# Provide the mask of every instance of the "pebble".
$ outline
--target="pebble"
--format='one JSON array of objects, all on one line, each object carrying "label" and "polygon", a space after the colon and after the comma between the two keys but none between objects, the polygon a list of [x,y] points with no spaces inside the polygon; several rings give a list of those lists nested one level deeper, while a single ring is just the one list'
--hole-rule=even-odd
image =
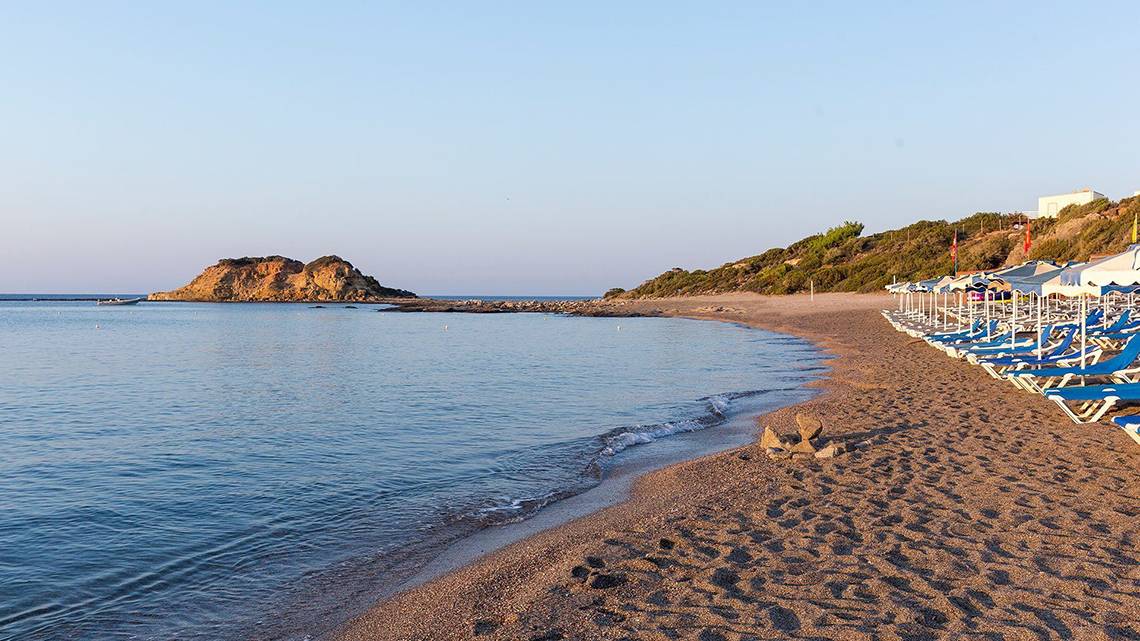
[{"label": "pebble", "polygon": [[832,458],[845,452],[844,446],[836,443],[832,443],[821,449],[815,453],[815,458]]}]

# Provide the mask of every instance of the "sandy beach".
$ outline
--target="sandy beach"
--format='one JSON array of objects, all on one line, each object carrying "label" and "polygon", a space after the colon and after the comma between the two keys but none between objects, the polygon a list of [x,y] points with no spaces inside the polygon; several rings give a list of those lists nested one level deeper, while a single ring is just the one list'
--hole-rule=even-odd
[{"label": "sandy beach", "polygon": [[833,356],[822,396],[759,418],[761,423],[792,434],[797,411],[821,418],[827,437],[855,448],[833,459],[770,460],[758,443],[653,472],[638,479],[628,501],[508,546],[454,572],[381,603],[340,630],[334,638],[346,641],[393,639],[693,639],[704,641],[751,639],[1140,639],[1140,449],[1122,431],[1102,425],[1074,425],[1043,397],[1021,392],[892,329],[877,312],[891,303],[886,296],[832,295],[781,297],[730,295],[624,303],[621,310],[738,322],[810,338]]}]

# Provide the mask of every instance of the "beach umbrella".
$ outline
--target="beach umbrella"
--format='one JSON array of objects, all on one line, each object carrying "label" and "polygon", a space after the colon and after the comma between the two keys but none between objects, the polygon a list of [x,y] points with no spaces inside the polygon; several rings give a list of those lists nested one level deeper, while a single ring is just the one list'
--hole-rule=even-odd
[{"label": "beach umbrella", "polygon": [[1129,293],[1131,300],[1131,293],[1140,287],[1140,244],[1134,244],[1124,252],[1090,261],[1086,263],[1068,266],[1061,272],[1058,284],[1048,288],[1059,293],[1076,292],[1082,295],[1096,296],[1101,307],[1105,312],[1102,319],[1103,325],[1107,326],[1109,322],[1107,306],[1110,295],[1114,293]]},{"label": "beach umbrella", "polygon": [[1036,297],[1037,303],[1037,347],[1038,357],[1042,356],[1043,332],[1042,294],[1046,283],[1058,282],[1063,268],[1054,264],[1041,261],[1034,261],[1034,265],[1025,264],[1014,270],[1007,270],[999,278],[1003,279],[1010,287],[1014,300],[1014,316],[1016,320],[1016,302],[1018,293],[1028,294]]},{"label": "beach umbrella", "polygon": [[1088,262],[1081,266],[1070,269],[1062,276],[1062,284],[1079,286],[1132,285],[1140,285],[1140,244],[1131,245],[1125,252]]},{"label": "beach umbrella", "polygon": [[934,316],[934,306],[931,297],[933,296],[934,289],[937,285],[940,279],[933,278],[919,281],[915,284],[920,294],[920,304],[919,315],[929,318]]},{"label": "beach umbrella", "polygon": [[989,285],[989,277],[983,272],[972,272],[974,273],[962,274],[946,282],[943,286],[947,291],[959,293],[959,327],[961,327],[962,314],[961,307],[964,298],[969,325],[973,325],[975,312],[975,302],[969,298],[969,293],[983,289]]},{"label": "beach umbrella", "polygon": [[1021,264],[1004,268],[988,273],[988,276],[992,279],[1000,280],[1007,283],[1012,280],[1022,278],[1036,274],[1057,269],[1060,266],[1050,261],[1038,261],[1027,261]]},{"label": "beach umbrella", "polygon": [[1044,287],[1046,283],[1060,282],[1060,275],[1064,268],[1058,265],[1042,263],[1031,270],[1026,270],[1019,273],[1006,275],[1000,278],[1008,284],[1011,290],[1023,293],[1040,295],[1044,294]]},{"label": "beach umbrella", "polygon": [[963,291],[973,289],[978,289],[989,286],[990,278],[983,272],[976,272],[969,274],[964,274],[952,280],[947,286],[952,291]]},{"label": "beach umbrella", "polygon": [[1127,287],[1140,285],[1140,244],[1134,244],[1124,252],[1092,261],[1079,268],[1072,269],[1062,275],[1062,284],[1091,288],[1095,290],[1100,306],[1104,310],[1103,321],[1106,327],[1108,320],[1106,296],[1114,291],[1124,291]]},{"label": "beach umbrella", "polygon": [[930,286],[935,302],[935,307],[937,304],[937,298],[938,294],[942,294],[943,302],[942,316],[943,318],[943,328],[948,327],[948,319],[949,309],[947,296],[949,291],[949,285],[956,279],[952,276],[943,276],[933,282]]}]

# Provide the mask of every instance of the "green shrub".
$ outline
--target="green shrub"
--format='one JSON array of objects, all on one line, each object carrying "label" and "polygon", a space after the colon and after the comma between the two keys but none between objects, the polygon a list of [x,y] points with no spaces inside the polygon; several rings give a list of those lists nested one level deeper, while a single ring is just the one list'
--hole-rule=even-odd
[{"label": "green shrub", "polygon": [[[921,220],[902,228],[862,236],[863,225],[850,221],[782,248],[772,248],[758,255],[725,264],[715,269],[687,271],[677,267],[622,295],[628,297],[745,291],[773,294],[806,291],[813,282],[817,291],[879,291],[894,280],[919,280],[951,273],[950,244],[956,230],[959,244],[959,270],[992,269],[1005,265],[1024,240],[1024,231],[1012,229],[1025,218],[1021,215],[1006,215],[990,212],[979,212],[957,221]],[[1094,213],[1103,214],[1082,224],[1074,238],[1054,236],[1060,219],[1039,219],[1031,222],[1034,242],[1030,256],[1035,259],[1065,261],[1124,250],[1130,242],[1132,215],[1140,210],[1140,198],[1132,198],[1115,205],[1105,200],[1065,210],[1066,220],[1076,220]],[[1072,226],[1068,224],[1066,233],[1072,235]]]}]

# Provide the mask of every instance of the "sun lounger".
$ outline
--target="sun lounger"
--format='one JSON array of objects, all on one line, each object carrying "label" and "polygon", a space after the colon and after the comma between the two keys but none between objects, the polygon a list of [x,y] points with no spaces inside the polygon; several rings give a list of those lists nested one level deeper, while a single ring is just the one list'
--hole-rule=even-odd
[{"label": "sun lounger", "polygon": [[1099,329],[1098,333],[1108,334],[1125,331],[1125,328],[1131,325],[1129,321],[1131,310],[1125,309],[1114,323],[1107,327]]},{"label": "sun lounger", "polygon": [[1121,352],[1106,360],[1080,367],[1080,366],[1017,371],[1010,374],[1010,380],[1024,389],[1041,393],[1050,388],[1064,387],[1072,378],[1100,377],[1107,378],[1120,383],[1132,382],[1129,376],[1140,371],[1135,362],[1140,353],[1140,335],[1136,335],[1128,340]]},{"label": "sun lounger", "polygon": [[934,346],[939,347],[961,343],[969,343],[981,340],[991,340],[997,332],[999,321],[995,320],[991,320],[987,326],[980,327],[976,332],[970,333],[939,334],[926,336],[925,339],[928,343]]},{"label": "sun lounger", "polygon": [[[1044,345],[1038,357],[1036,347],[1031,350],[1010,354],[991,356],[979,356],[975,362],[996,378],[1003,378],[1002,373],[1006,370],[1016,370],[1061,365],[1080,360],[1080,350],[1069,352],[1078,331],[1072,328],[1062,329],[1061,339],[1056,342]],[[1086,363],[1098,361],[1101,348],[1095,345],[1086,349],[1085,357]]]},{"label": "sun lounger", "polygon": [[[1070,418],[1076,423],[1089,423],[1098,421],[1113,407],[1120,402],[1140,402],[1140,383],[1124,383],[1118,384],[1070,387],[1045,390],[1045,397],[1057,403]],[[1073,404],[1075,409],[1068,405]]]},{"label": "sun lounger", "polygon": [[964,330],[952,331],[931,331],[939,328],[938,324],[932,325],[928,323],[921,325],[906,325],[896,328],[916,338],[920,338],[929,342],[933,336],[937,341],[951,340],[971,336],[982,329],[983,320],[976,320],[970,328]]},{"label": "sun lounger", "polygon": [[1125,430],[1125,432],[1138,443],[1140,443],[1140,415],[1125,415],[1112,418],[1112,423]]},{"label": "sun lounger", "polygon": [[975,333],[982,329],[984,321],[984,319],[976,319],[969,329],[952,332],[947,332],[935,333],[928,336],[929,339],[940,340],[944,338],[954,338]]},{"label": "sun lounger", "polygon": [[[1016,342],[1010,342],[1007,335],[1001,340],[975,344],[955,348],[951,356],[964,357],[970,362],[975,364],[984,359],[1032,352],[1038,349],[1036,336],[1019,338]],[[1053,325],[1048,325],[1042,331],[1042,337],[1047,342],[1055,329]],[[1047,343],[1042,348],[1049,347]],[[952,352],[948,347],[947,351]]]}]

